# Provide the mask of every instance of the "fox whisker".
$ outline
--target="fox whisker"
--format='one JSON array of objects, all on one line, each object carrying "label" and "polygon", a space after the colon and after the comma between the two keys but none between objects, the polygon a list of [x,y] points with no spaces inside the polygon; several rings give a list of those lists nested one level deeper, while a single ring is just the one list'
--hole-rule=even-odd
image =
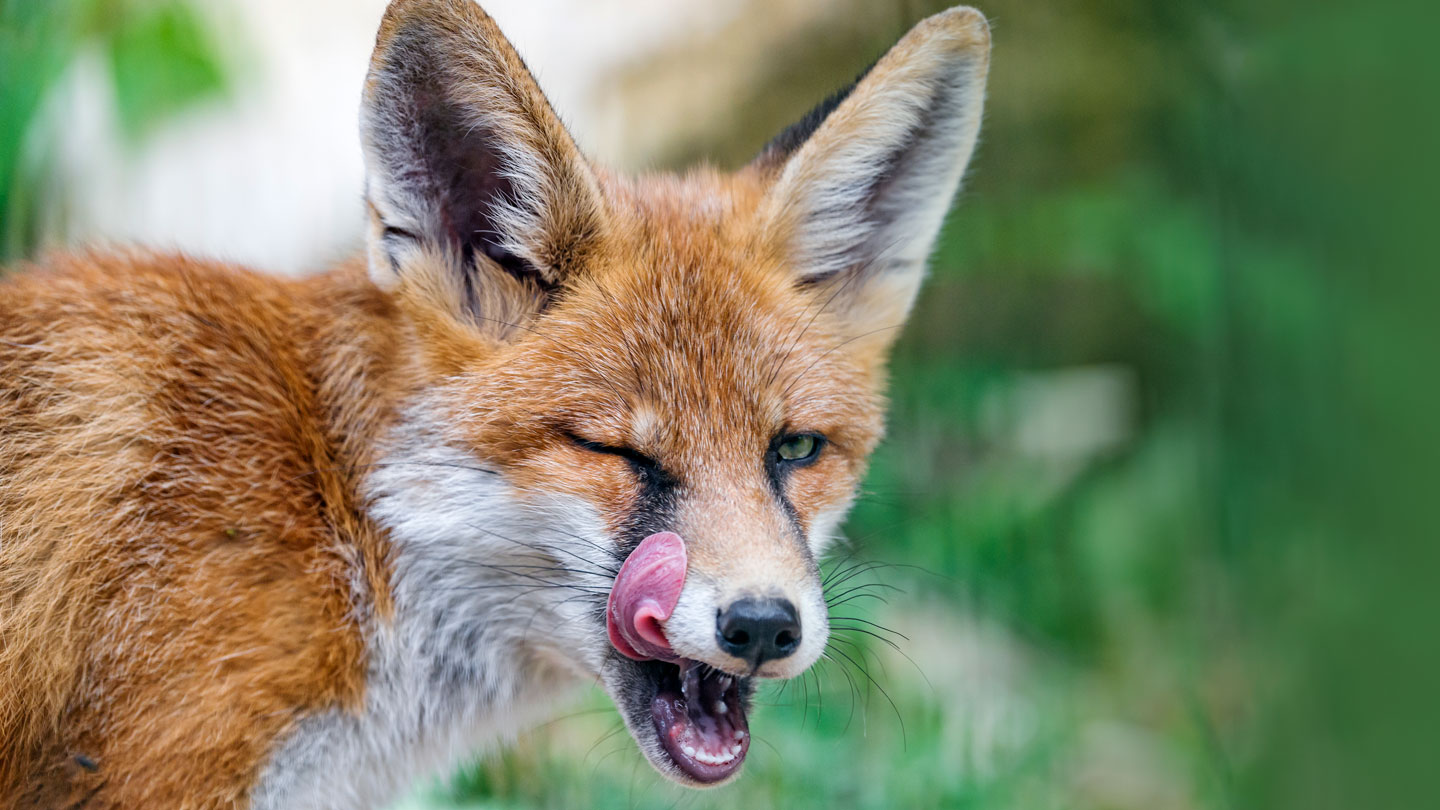
[{"label": "fox whisker", "polygon": [[858,663],[850,655],[839,649],[831,647],[831,651],[847,661],[862,675],[868,684],[873,685],[885,698],[893,710],[900,725],[902,734],[902,751],[907,743],[907,735],[903,714],[889,693],[869,672],[866,668]]}]

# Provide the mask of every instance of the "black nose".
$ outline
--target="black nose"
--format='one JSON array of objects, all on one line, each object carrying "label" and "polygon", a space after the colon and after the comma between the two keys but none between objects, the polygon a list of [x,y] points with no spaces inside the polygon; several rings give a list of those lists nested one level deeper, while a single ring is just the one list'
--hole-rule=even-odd
[{"label": "black nose", "polygon": [[794,605],[789,600],[772,598],[763,599],[743,598],[733,603],[717,617],[717,640],[721,649],[730,654],[751,662],[756,668],[766,661],[784,658],[793,653],[801,641],[801,625]]}]

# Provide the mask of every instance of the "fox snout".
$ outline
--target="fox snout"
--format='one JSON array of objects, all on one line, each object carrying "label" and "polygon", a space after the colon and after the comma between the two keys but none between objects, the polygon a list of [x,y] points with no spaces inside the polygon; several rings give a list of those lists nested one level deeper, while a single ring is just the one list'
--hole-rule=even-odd
[{"label": "fox snout", "polygon": [[[605,620],[614,649],[634,660],[678,660],[664,625],[674,612],[683,591],[687,566],[684,541],[673,532],[661,532],[643,539],[616,576]],[[725,602],[714,610],[714,643],[720,656],[697,656],[717,663],[724,655],[743,663],[743,667],[726,666],[727,662],[712,665],[740,675],[759,675],[764,664],[789,657],[798,650],[805,633],[800,614],[793,601],[781,595],[758,596],[746,594]],[[704,641],[687,638],[688,646],[704,647]],[[687,630],[683,623],[677,623],[677,634]],[[704,594],[695,601],[704,602]]]},{"label": "fox snout", "polygon": [[737,658],[752,662],[757,671],[763,663],[788,657],[798,648],[803,635],[799,614],[793,602],[782,597],[754,598],[745,596],[717,614],[717,642],[723,651]]},{"label": "fox snout", "polygon": [[818,659],[828,638],[828,618],[818,571],[805,553],[782,547],[795,544],[790,538],[781,538],[768,549],[736,550],[728,561],[703,552],[694,555],[698,560],[687,573],[686,583],[675,606],[663,626],[665,637],[677,656],[697,660],[734,675],[774,678],[796,677]]},{"label": "fox snout", "polygon": [[828,635],[828,621],[818,579],[807,578],[800,582],[769,589],[766,596],[750,588],[735,591],[699,583],[686,589],[672,619],[666,626],[666,634],[676,649],[685,651],[685,657],[703,661],[718,669],[741,675],[774,678],[796,677],[819,658]]},{"label": "fox snout", "polygon": [[[707,639],[684,637],[692,628],[683,612],[671,631],[667,631],[666,621],[677,612],[688,570],[684,541],[675,533],[661,532],[646,538],[625,560],[610,595],[607,616],[607,631],[616,650],[633,659],[674,661],[681,658],[670,642],[670,632],[680,635],[683,647],[692,651],[705,650]],[[805,627],[796,603],[778,586],[765,597],[746,592],[736,598],[722,599],[714,609],[713,651],[687,656],[735,674],[788,677],[786,665],[770,664],[790,657],[800,649]],[[702,580],[697,579],[691,598],[702,609],[711,599]]]}]

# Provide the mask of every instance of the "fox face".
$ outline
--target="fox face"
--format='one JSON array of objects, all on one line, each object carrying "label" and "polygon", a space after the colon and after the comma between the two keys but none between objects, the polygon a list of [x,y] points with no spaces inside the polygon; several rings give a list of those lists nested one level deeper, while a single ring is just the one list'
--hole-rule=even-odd
[{"label": "fox face", "polygon": [[[708,784],[735,772],[748,745],[744,703],[753,677],[794,677],[815,661],[826,647],[826,610],[816,563],[845,509],[880,427],[877,368],[843,351],[846,334],[818,311],[819,302],[792,284],[782,265],[739,244],[714,243],[687,256],[687,231],[718,225],[673,211],[641,230],[645,236],[612,265],[591,267],[532,327],[446,382],[431,418],[436,429],[413,465],[402,456],[385,462],[388,491],[433,488],[437,480],[455,482],[445,498],[469,507],[451,510],[465,524],[440,530],[471,539],[469,547],[455,552],[509,588],[497,589],[542,617],[525,619],[534,634],[525,647],[606,684],[653,763],[682,780]],[[607,611],[621,587],[615,579],[643,541],[663,532],[680,538],[683,587],[664,608],[663,629],[644,654],[611,641]],[[728,715],[714,736],[656,737],[656,698],[683,696],[685,675],[691,673]],[[429,475],[425,463],[484,467],[483,480]],[[434,509],[421,506],[390,524],[402,533],[417,514],[433,520]],[[637,600],[652,596],[655,585],[641,585]],[[723,216],[723,209],[709,204],[703,217]],[[727,281],[714,285],[706,276],[719,270]],[[515,515],[497,526],[496,514]]]},{"label": "fox face", "polygon": [[[662,642],[675,655],[746,676],[793,677],[813,663],[825,645],[825,608],[815,565],[845,508],[881,426],[875,367],[842,350],[848,335],[823,318],[813,297],[793,287],[782,266],[746,245],[706,239],[702,250],[686,251],[694,232],[720,227],[724,209],[688,197],[636,230],[643,235],[612,264],[591,267],[534,327],[538,331],[500,349],[446,393],[456,445],[491,466],[518,493],[537,493],[590,516],[591,532],[559,556],[612,579],[639,542],[658,532],[673,532],[683,540],[684,587],[665,620]],[[749,600],[754,618],[735,616],[735,605]],[[754,622],[780,623],[766,636]],[[475,403],[488,403],[476,416],[466,414]],[[720,627],[740,622],[728,636]]]},{"label": "fox face", "polygon": [[[416,347],[405,413],[387,438],[366,483],[371,512],[392,538],[396,622],[376,630],[373,702],[414,692],[418,681],[460,683],[468,667],[489,673],[486,687],[546,700],[553,686],[574,675],[603,683],[647,759],[663,774],[688,785],[715,785],[737,774],[749,745],[746,713],[754,679],[796,677],[823,655],[829,633],[818,562],[840,525],[883,427],[884,358],[916,297],[929,251],[976,142],[988,63],[989,31],[980,13],[960,7],[921,22],[857,82],[780,136],[739,172],[626,179],[592,164],[581,154],[516,53],[490,19],[468,0],[399,0],[385,14],[362,105],[371,279],[395,299]],[[503,654],[515,667],[476,664]],[[459,713],[439,697],[430,710]]]}]

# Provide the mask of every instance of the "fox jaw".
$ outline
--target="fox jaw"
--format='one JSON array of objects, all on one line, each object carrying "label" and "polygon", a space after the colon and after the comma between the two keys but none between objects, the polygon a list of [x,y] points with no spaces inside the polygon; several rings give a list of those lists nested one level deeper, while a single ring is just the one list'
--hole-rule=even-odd
[{"label": "fox jaw", "polygon": [[[625,179],[594,166],[582,156],[517,55],[489,17],[468,0],[398,0],[384,16],[362,107],[372,280],[394,298],[414,339],[412,395],[365,483],[370,512],[391,537],[393,621],[374,623],[364,714],[313,717],[273,759],[258,797],[304,794],[303,762],[360,760],[339,740],[365,738],[404,771],[437,767],[477,743],[476,730],[515,727],[574,676],[602,683],[646,758],[664,775],[692,787],[722,783],[738,772],[749,745],[746,715],[754,678],[794,678],[817,660],[827,643],[827,610],[816,563],[837,528],[882,428],[883,359],[913,301],[932,245],[977,138],[989,52],[988,25],[974,9],[956,8],[922,21],[857,82],[779,137],[741,171]],[[347,779],[383,779],[359,767]]]}]

